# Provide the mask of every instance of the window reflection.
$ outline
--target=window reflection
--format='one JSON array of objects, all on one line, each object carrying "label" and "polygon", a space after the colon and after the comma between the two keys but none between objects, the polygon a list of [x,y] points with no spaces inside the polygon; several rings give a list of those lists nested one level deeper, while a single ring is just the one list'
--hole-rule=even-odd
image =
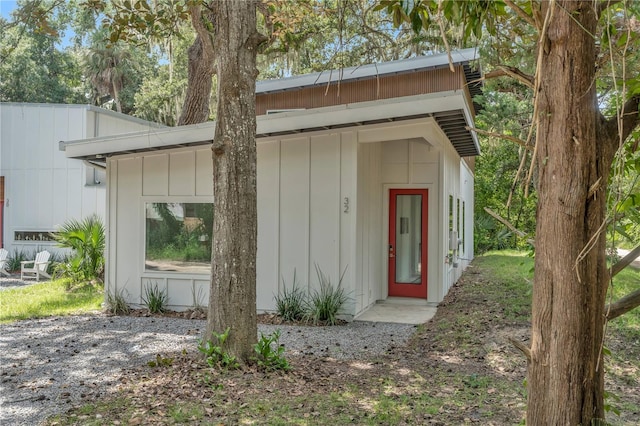
[{"label": "window reflection", "polygon": [[149,271],[168,271],[190,273],[210,273],[211,251],[211,242],[213,222],[213,204],[209,203],[145,203],[146,216],[145,269]]}]

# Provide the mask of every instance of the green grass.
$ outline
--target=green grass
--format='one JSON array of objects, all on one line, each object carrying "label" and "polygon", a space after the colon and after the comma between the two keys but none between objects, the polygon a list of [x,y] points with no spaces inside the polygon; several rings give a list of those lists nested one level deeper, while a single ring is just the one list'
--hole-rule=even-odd
[{"label": "green grass", "polygon": [[58,315],[67,315],[99,310],[103,301],[103,290],[94,286],[85,286],[70,290],[66,289],[68,285],[63,279],[49,282],[44,282],[22,287],[0,290],[0,324],[20,320]]}]

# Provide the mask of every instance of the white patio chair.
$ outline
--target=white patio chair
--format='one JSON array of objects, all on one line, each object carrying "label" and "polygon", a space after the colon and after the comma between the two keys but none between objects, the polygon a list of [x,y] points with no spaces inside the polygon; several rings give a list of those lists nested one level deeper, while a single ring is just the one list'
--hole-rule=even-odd
[{"label": "white patio chair", "polygon": [[[41,276],[51,279],[51,276],[47,272],[47,268],[49,264],[50,253],[46,250],[37,253],[35,260],[29,261],[21,261],[21,280],[24,280],[26,276],[26,278],[35,278],[38,282]],[[33,263],[33,267],[28,267],[26,266]]]},{"label": "white patio chair", "polygon": [[10,275],[8,271],[6,269],[8,266],[8,252],[6,249],[2,248],[0,250],[0,274],[1,274],[8,277]]}]

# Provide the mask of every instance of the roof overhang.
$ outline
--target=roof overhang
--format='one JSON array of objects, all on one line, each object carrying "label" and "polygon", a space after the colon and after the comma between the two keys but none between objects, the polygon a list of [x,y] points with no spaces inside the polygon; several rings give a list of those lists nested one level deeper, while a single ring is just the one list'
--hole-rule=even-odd
[{"label": "roof overhang", "polygon": [[[342,105],[298,111],[294,111],[257,117],[257,139],[292,134],[360,126],[377,123],[398,121],[426,117],[433,117],[461,156],[469,156],[478,155],[480,151],[476,135],[464,128],[473,125],[473,119],[467,99],[463,91],[451,91]],[[94,160],[116,155],[153,151],[212,143],[215,127],[215,121],[200,124],[167,128],[156,128],[145,131],[98,138],[61,142],[60,149],[64,151],[67,157],[88,160]]]}]

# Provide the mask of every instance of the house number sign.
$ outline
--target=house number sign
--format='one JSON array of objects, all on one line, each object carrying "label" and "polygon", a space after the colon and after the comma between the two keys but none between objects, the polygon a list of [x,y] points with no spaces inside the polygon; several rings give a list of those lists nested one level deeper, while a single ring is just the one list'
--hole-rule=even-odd
[{"label": "house number sign", "polygon": [[343,209],[344,213],[348,213],[349,211],[349,199],[348,197],[344,197],[343,204]]}]

